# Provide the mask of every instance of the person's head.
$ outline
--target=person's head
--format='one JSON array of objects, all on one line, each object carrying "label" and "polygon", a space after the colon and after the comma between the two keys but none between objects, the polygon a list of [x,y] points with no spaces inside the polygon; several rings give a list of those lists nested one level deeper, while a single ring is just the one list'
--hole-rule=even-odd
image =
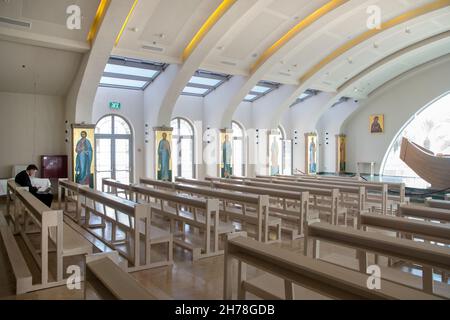
[{"label": "person's head", "polygon": [[82,138],[86,138],[87,136],[87,132],[85,131],[81,131],[81,136]]},{"label": "person's head", "polygon": [[374,119],[374,123],[377,123],[379,121],[379,117],[377,116],[375,116]]},{"label": "person's head", "polygon": [[167,137],[167,133],[164,132],[162,133],[162,137],[165,141]]},{"label": "person's head", "polygon": [[34,176],[35,174],[38,170],[37,166],[33,164],[30,164],[26,169],[26,171],[30,177]]}]

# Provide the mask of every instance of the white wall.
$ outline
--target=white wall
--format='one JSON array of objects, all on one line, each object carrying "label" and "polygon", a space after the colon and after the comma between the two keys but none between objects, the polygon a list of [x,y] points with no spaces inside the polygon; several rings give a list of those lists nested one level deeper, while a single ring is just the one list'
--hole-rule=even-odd
[{"label": "white wall", "polygon": [[40,155],[65,155],[65,149],[64,100],[60,97],[54,96],[11,93],[0,92],[0,177],[5,178],[10,178],[11,174],[11,166],[19,164],[27,164],[34,163],[40,168]]},{"label": "white wall", "polygon": [[[344,123],[342,131],[347,135],[348,170],[355,172],[357,161],[376,161],[376,171],[380,170],[382,161],[391,143],[401,128],[412,116],[415,112],[450,90],[450,57],[409,73],[384,87],[367,100],[361,102],[360,108]],[[369,134],[369,116],[373,114],[385,114],[385,132],[381,134]]]},{"label": "white wall", "polygon": [[[328,172],[333,173],[337,172],[336,163],[336,135],[341,134],[341,125],[348,117],[352,113],[358,108],[358,104],[353,100],[348,100],[337,105],[325,112],[319,120],[316,127],[319,139],[319,170],[322,172]],[[326,140],[327,136],[329,140]]]},{"label": "white wall", "polygon": [[[145,176],[144,151],[145,130],[144,129],[144,95],[143,91],[120,89],[99,87],[95,96],[92,118],[92,123],[95,124],[105,115],[114,114],[119,115],[126,119],[132,127],[134,144],[133,148],[134,170],[134,181],[138,181],[139,178]],[[121,110],[112,110],[108,107],[110,102],[121,102]]]}]

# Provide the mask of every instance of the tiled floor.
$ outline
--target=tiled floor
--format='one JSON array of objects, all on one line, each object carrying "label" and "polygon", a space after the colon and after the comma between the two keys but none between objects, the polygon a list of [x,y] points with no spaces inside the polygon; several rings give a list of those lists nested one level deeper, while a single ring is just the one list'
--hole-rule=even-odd
[{"label": "tiled floor", "polygon": [[[174,257],[174,266],[164,267],[136,272],[131,275],[154,294],[161,297],[185,300],[222,299],[223,281],[223,269],[224,265],[223,256],[214,257],[192,262],[191,253],[175,246]],[[14,282],[4,249],[0,243],[0,299],[84,299],[84,286],[82,285],[80,290],[69,290],[66,286],[34,292],[19,296],[14,296]],[[354,258],[356,253],[352,250],[328,244],[321,244],[321,255],[335,257],[340,255],[349,258]],[[303,255],[303,239],[292,241],[284,238],[283,241],[272,245],[298,253]],[[260,275],[261,271],[248,267],[248,279]],[[98,299],[94,292],[87,291],[87,299]],[[0,204],[0,210],[4,209]]]}]

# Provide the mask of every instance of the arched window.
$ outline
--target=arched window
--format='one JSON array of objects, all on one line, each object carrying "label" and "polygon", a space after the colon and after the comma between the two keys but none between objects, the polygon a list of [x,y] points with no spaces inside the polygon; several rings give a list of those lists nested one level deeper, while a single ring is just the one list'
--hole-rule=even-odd
[{"label": "arched window", "polygon": [[401,142],[403,137],[406,137],[417,144],[422,146],[436,154],[450,154],[450,93],[447,93],[419,111],[404,125],[391,144],[385,157],[382,164],[382,175],[407,177],[412,178],[412,183],[408,184],[420,187],[427,187],[430,185],[424,181],[400,159]]},{"label": "arched window", "polygon": [[182,118],[174,118],[171,123],[171,127],[173,127],[172,146],[172,166],[174,173],[174,177],[195,178],[194,153],[194,129],[190,122]]},{"label": "arched window", "polygon": [[234,121],[232,122],[233,138],[233,144],[232,149],[233,147],[233,174],[237,176],[245,176],[245,163],[246,165],[245,156],[245,131],[242,125]]},{"label": "arched window", "polygon": [[280,140],[281,145],[280,148],[282,151],[280,155],[279,156],[279,161],[282,165],[281,172],[282,175],[291,175],[292,173],[292,141],[287,139],[286,138],[286,134],[284,128],[281,126],[279,126],[278,129]]},{"label": "arched window", "polygon": [[99,120],[96,126],[95,132],[96,148],[96,167],[97,189],[101,189],[102,183],[102,178],[111,178],[119,181],[123,183],[133,183],[133,171],[132,173],[133,155],[132,149],[133,143],[133,137],[131,127],[125,119],[117,115],[108,115]]}]

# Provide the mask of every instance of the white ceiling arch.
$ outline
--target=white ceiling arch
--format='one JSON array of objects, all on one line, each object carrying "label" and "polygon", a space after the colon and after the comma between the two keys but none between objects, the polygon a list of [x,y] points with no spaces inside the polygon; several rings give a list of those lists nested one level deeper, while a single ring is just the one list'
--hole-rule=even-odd
[{"label": "white ceiling arch", "polygon": [[[306,76],[292,96],[281,102],[275,109],[272,118],[275,126],[282,113],[286,110],[300,93],[309,88],[315,88],[319,87],[324,91],[337,93],[339,86],[346,82],[367,68],[389,55],[423,40],[429,37],[446,31],[450,29],[449,23],[450,11],[450,1],[429,1],[425,6],[417,7],[405,13],[390,21],[400,21],[400,23],[381,31],[375,35],[371,35],[356,45],[349,47],[345,45],[335,51],[326,58],[331,57],[328,62],[325,58],[325,63],[320,62],[311,66],[306,70],[313,70],[305,73]],[[317,113],[317,121],[322,112],[339,100],[340,97],[325,105],[318,108]],[[421,9],[428,7],[430,10],[422,14],[410,15],[410,12],[415,13]],[[321,86],[324,78],[331,78],[334,77],[335,81]],[[383,41],[392,45],[388,46],[384,46],[385,50],[379,50],[382,46]],[[356,95],[354,92],[348,96],[359,99],[361,95]],[[398,17],[410,17],[401,21]],[[434,7],[438,3],[441,7]],[[353,39],[347,42],[352,43]],[[338,54],[334,56],[337,51]]]}]

